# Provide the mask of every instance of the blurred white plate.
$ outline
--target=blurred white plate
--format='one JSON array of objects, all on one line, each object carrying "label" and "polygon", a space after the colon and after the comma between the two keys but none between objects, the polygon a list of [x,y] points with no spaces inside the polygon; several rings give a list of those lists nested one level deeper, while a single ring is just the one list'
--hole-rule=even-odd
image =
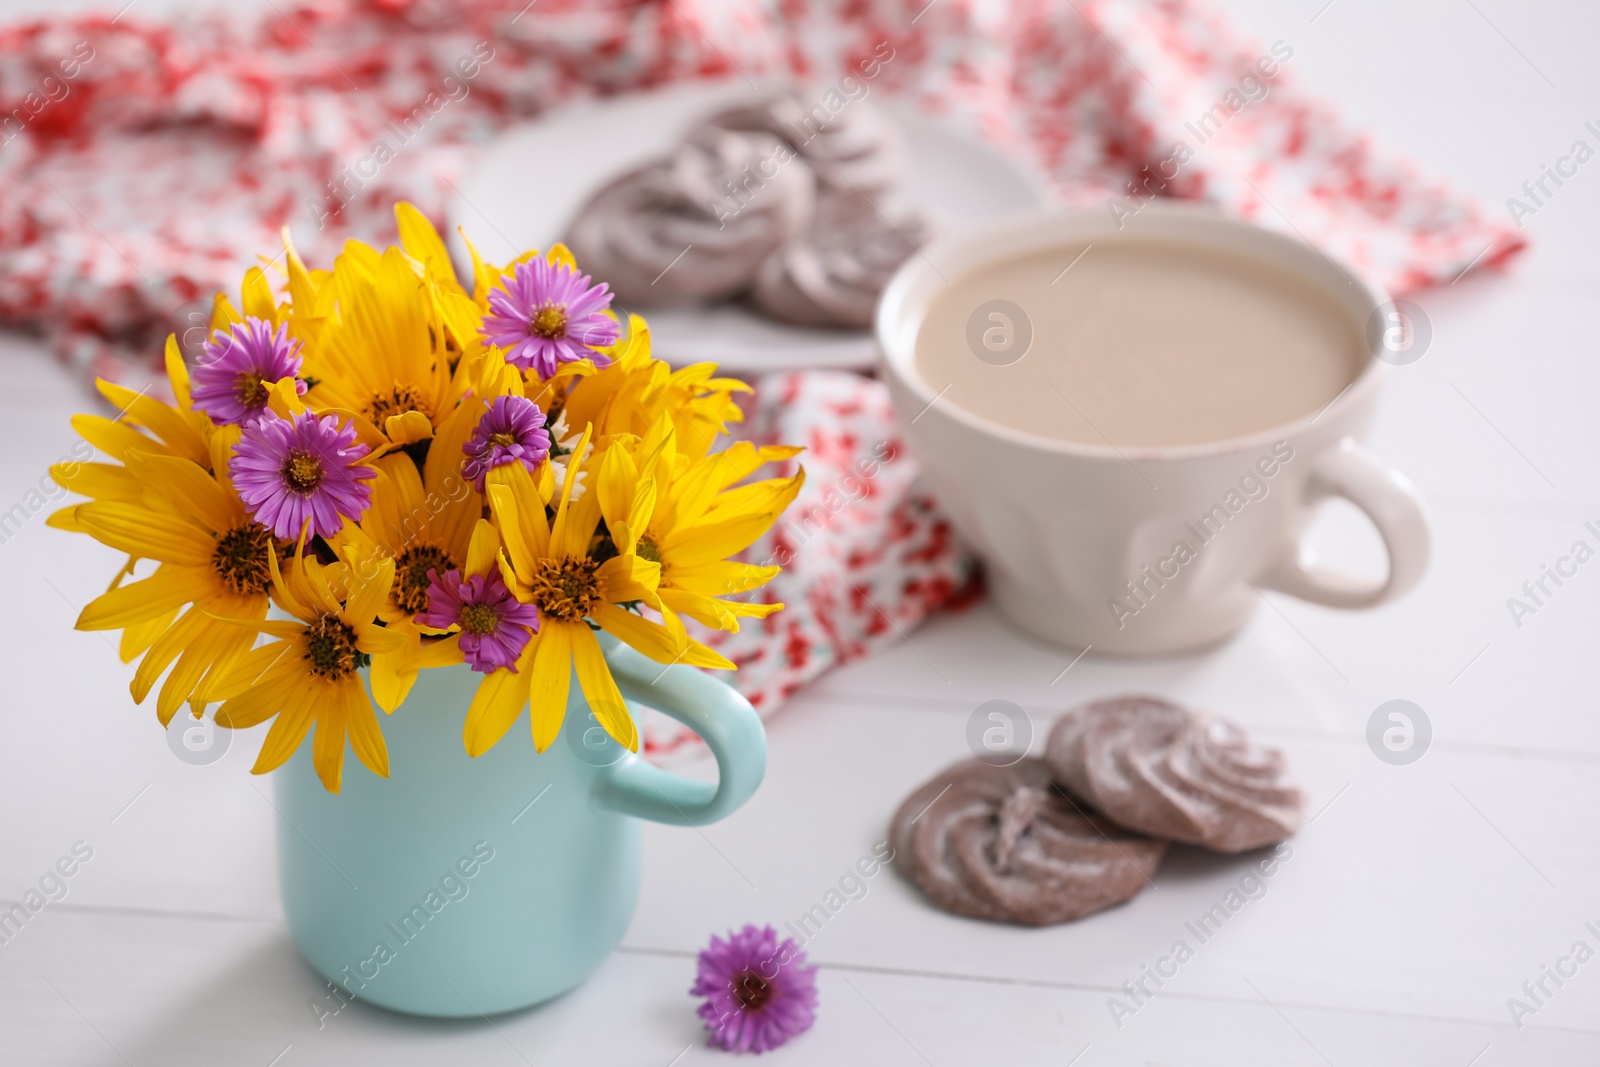
[{"label": "blurred white plate", "polygon": [[[463,225],[482,255],[492,262],[505,263],[529,248],[546,248],[558,239],[592,193],[620,173],[670,152],[691,128],[719,109],[757,95],[743,79],[704,82],[586,102],[555,110],[533,123],[511,129],[484,152],[452,200],[449,239],[458,262],[471,263],[454,227]],[[984,143],[874,95],[870,101],[901,124],[911,157],[903,193],[942,233],[1043,204],[1049,197],[1044,179],[1027,165],[1010,159]],[[868,331],[794,327],[769,320],[738,304],[647,310],[656,355],[676,365],[710,360],[733,372],[748,373],[812,367],[870,369],[877,360],[877,345]]]}]

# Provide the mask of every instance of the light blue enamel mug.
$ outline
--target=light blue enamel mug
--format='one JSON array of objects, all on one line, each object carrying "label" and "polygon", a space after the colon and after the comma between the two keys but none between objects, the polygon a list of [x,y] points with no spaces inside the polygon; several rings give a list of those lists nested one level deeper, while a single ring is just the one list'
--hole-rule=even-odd
[{"label": "light blue enamel mug", "polygon": [[686,665],[664,667],[600,634],[612,672],[624,694],[684,722],[705,740],[719,767],[716,785],[666,773],[619,746],[596,724],[574,676],[561,735],[542,755],[532,749],[526,711],[493,749],[473,760],[461,743],[465,714],[481,677],[464,665],[422,671],[406,702],[382,722],[390,758],[390,779],[378,778],[348,758],[340,795],[327,794],[314,772],[308,743],[276,775],[281,892],[293,939],[303,958],[338,988],[329,994],[424,1016],[474,1017],[525,1008],[580,985],[619,942],[635,910],[641,875],[640,819],[689,826],[713,823],[741,807],[763,780],[766,756],[764,729],[752,706],[727,684]]}]

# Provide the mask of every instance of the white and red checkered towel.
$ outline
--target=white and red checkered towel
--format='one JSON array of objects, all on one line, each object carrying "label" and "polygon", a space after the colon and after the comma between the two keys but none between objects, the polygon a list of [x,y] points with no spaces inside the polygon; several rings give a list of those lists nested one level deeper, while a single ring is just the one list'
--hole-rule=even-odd
[{"label": "white and red checkered towel", "polygon": [[[280,226],[290,225],[307,259],[327,259],[348,235],[376,241],[392,236],[391,202],[408,198],[439,220],[454,181],[471,167],[474,149],[504,126],[562,101],[706,76],[795,74],[824,85],[869,76],[870,92],[903,95],[1043,167],[1066,199],[1089,198],[1131,211],[1150,193],[1205,198],[1265,225],[1293,230],[1400,293],[1503,261],[1523,245],[1508,221],[1490,221],[1471,200],[1373,144],[1295,86],[1292,44],[1245,41],[1200,0],[541,0],[311,0],[273,5],[266,17],[212,16],[157,23],[138,15],[50,20],[0,28],[0,323],[40,330],[63,360],[123,382],[150,373],[168,330],[192,329],[214,290],[234,286],[243,268],[278,251]],[[969,567],[901,454],[882,387],[866,379],[822,373],[785,375],[761,381],[750,432],[810,445],[808,494],[761,552],[791,551],[789,568],[770,590],[791,608],[727,640],[727,653],[746,664],[740,683],[766,710],[803,681],[908,629],[967,582]]]}]

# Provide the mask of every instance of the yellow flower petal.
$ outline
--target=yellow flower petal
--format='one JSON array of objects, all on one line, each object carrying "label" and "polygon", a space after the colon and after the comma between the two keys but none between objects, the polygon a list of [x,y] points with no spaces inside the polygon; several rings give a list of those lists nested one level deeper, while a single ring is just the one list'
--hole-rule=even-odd
[{"label": "yellow flower petal", "polygon": [[62,487],[74,493],[96,499],[105,499],[136,503],[142,498],[143,486],[126,468],[113,464],[68,462],[52,465],[49,475]]},{"label": "yellow flower petal", "polygon": [[593,431],[593,426],[587,426],[578,444],[567,458],[566,472],[556,516],[551,524],[550,545],[549,554],[561,558],[569,558],[585,554],[594,527],[585,528],[582,523],[573,520],[572,514],[573,509],[572,494],[587,451]]},{"label": "yellow flower petal", "polygon": [[51,513],[46,520],[46,527],[67,532],[86,533],[90,532],[78,521],[77,514],[78,508],[82,505],[71,505]]},{"label": "yellow flower petal", "polygon": [[552,263],[576,269],[575,259],[570,251],[563,243],[557,242],[551,246],[546,256],[547,260]]},{"label": "yellow flower petal", "polygon": [[280,712],[289,693],[295,688],[304,684],[300,671],[278,673],[263,679],[260,684],[224,702],[216,713],[215,720],[218,726],[229,729],[246,729],[256,726]]},{"label": "yellow flower petal", "polygon": [[735,632],[739,629],[739,619],[747,617],[764,618],[784,607],[778,603],[752,603],[720,599],[680,589],[661,590],[662,603],[679,613],[684,614],[713,629]]},{"label": "yellow flower petal", "polygon": [[213,539],[205,530],[179,517],[131,504],[111,501],[97,501],[79,506],[76,517],[95,539],[111,547],[140,558],[190,567],[209,567],[214,549]]},{"label": "yellow flower petal", "polygon": [[145,427],[158,437],[174,454],[202,465],[209,463],[209,450],[205,439],[181,412],[148,395],[140,393],[98,378],[95,386],[103,396],[123,413],[121,418]]},{"label": "yellow flower petal", "polygon": [[357,634],[357,649],[370,655],[394,654],[402,652],[406,648],[407,638],[406,633],[396,628],[381,627],[370,623],[364,626],[355,627]]},{"label": "yellow flower petal", "polygon": [[249,648],[254,639],[252,633],[238,628],[213,624],[201,630],[197,639],[184,650],[163,685],[157,699],[157,715],[163,726],[167,725],[176,711],[200,689],[207,674],[213,670],[225,672],[242,652]]},{"label": "yellow flower petal", "polygon": [[424,669],[451,665],[463,662],[463,656],[459,647],[459,634],[452,634],[439,640],[422,643],[416,662],[418,667]]},{"label": "yellow flower petal", "polygon": [[572,661],[589,710],[600,724],[617,742],[630,751],[638,751],[639,733],[605,658],[594,632],[585,627],[572,633]]},{"label": "yellow flower petal", "polygon": [[529,694],[531,729],[536,751],[543,752],[552,744],[559,732],[565,715],[572,672],[572,645],[577,631],[590,632],[585,623],[567,623],[544,619],[536,643],[538,647],[532,663]]},{"label": "yellow flower petal", "polygon": [[660,564],[632,555],[613,557],[602,563],[595,573],[598,590],[606,601],[614,603],[642,600],[654,606],[657,601],[656,589],[659,581],[661,569]]},{"label": "yellow flower petal", "polygon": [[419,411],[415,410],[389,416],[384,422],[384,431],[389,440],[398,445],[405,445],[432,438],[433,434],[432,423],[426,415]]},{"label": "yellow flower petal", "polygon": [[267,406],[280,417],[291,420],[307,410],[307,406],[301,397],[295,380],[286,377],[272,384],[268,389]]},{"label": "yellow flower petal", "polygon": [[488,573],[494,565],[499,551],[500,541],[494,526],[489,520],[479,519],[474,527],[462,575],[469,578]]},{"label": "yellow flower petal", "polygon": [[[344,711],[346,697],[342,690],[348,687],[361,688],[353,677],[325,686],[330,691],[321,695],[314,706],[316,726],[313,738],[313,763],[319,778],[328,792],[336,794],[340,792],[342,783],[342,771],[346,746],[348,717]],[[364,692],[360,699],[366,700]]]},{"label": "yellow flower petal", "polygon": [[724,596],[748,591],[764,585],[782,571],[778,566],[763,566],[720,560],[707,563],[685,565],[674,561],[671,573],[670,586],[710,596]]},{"label": "yellow flower petal", "polygon": [[124,460],[128,451],[134,450],[166,455],[177,455],[175,451],[150,436],[140,432],[131,425],[99,416],[81,414],[72,417],[71,424],[75,431],[98,450],[117,460]]},{"label": "yellow flower petal", "polygon": [[656,662],[665,663],[681,662],[685,642],[660,624],[611,604],[601,604],[593,610],[592,617],[604,630]]},{"label": "yellow flower petal", "polygon": [[196,639],[209,620],[202,609],[191,606],[155,641],[140,663],[130,684],[130,691],[136,703],[142,703],[156,681],[183,649]]},{"label": "yellow flower petal", "polygon": [[129,663],[141,656],[160,636],[171,625],[177,614],[177,607],[141,622],[130,623],[125,626],[119,644],[119,653],[124,663]]},{"label": "yellow flower petal", "polygon": [[247,520],[242,504],[219,485],[203,467],[189,460],[141,453],[129,453],[126,462],[128,471],[196,524],[214,533],[224,533]]},{"label": "yellow flower petal", "polygon": [[[395,565],[393,559],[384,559],[375,568],[376,574],[369,578],[362,576],[358,568],[351,568],[354,586],[348,599],[345,615],[346,620],[364,639],[368,630],[374,629],[373,622],[386,602],[393,582]],[[387,643],[381,642],[372,649],[363,647],[363,651],[376,651],[380,647],[388,651]],[[399,636],[390,631],[390,636]]]},{"label": "yellow flower petal", "polygon": [[241,286],[242,308],[244,315],[250,316],[274,322],[277,316],[277,304],[270,285],[264,272],[259,266],[253,266],[247,269]]},{"label": "yellow flower petal", "polygon": [[310,686],[287,686],[280,696],[289,705],[279,712],[268,733],[252,770],[253,774],[264,774],[276,769],[291,757],[303,741],[314,720],[314,715],[307,691]]},{"label": "yellow flower petal", "polygon": [[111,590],[90,602],[79,615],[75,628],[82,630],[102,630],[123,628],[153,619],[169,617],[174,610],[213,591],[215,587],[214,581],[204,569],[162,565],[149,577]]},{"label": "yellow flower petal", "polygon": [[463,731],[463,744],[469,755],[475,758],[495,745],[509,729],[528,702],[534,661],[539,642],[537,638],[525,648],[516,665],[516,670],[500,669],[488,673],[480,684],[469,707]]},{"label": "yellow flower petal", "polygon": [[[606,448],[598,474],[596,490],[602,514],[615,539],[617,525],[630,521],[630,511],[639,477],[633,458],[627,448],[612,445]],[[625,547],[619,543],[619,551],[631,551],[631,543]]]},{"label": "yellow flower petal", "polygon": [[418,674],[414,656],[410,648],[406,647],[394,652],[372,654],[369,677],[373,698],[387,715],[403,704]]},{"label": "yellow flower petal", "polygon": [[164,363],[170,384],[180,409],[187,411],[191,408],[190,381],[189,374],[175,335],[169,334],[166,343],[164,354]]},{"label": "yellow flower petal", "polygon": [[235,698],[243,698],[290,673],[298,678],[305,674],[302,658],[306,650],[303,642],[297,638],[274,641],[253,649],[236,659],[229,669],[210,681],[208,688],[213,699],[221,699],[231,703]]},{"label": "yellow flower petal", "polygon": [[671,559],[674,565],[707,563],[727,558],[746,548],[769,529],[798,492],[803,483],[804,475],[803,470],[793,478],[782,480],[778,490],[768,493],[760,510],[752,510],[717,521],[709,521],[675,529],[658,547],[663,559]]},{"label": "yellow flower petal", "polygon": [[408,255],[423,265],[428,274],[442,283],[452,286],[458,284],[446,246],[431,222],[412,204],[402,201],[396,203],[394,209],[401,243]]},{"label": "yellow flower petal", "polygon": [[378,721],[365,692],[360,685],[348,685],[343,687],[344,703],[344,718],[351,746],[362,763],[375,774],[385,778],[389,777],[389,761],[386,747]]}]

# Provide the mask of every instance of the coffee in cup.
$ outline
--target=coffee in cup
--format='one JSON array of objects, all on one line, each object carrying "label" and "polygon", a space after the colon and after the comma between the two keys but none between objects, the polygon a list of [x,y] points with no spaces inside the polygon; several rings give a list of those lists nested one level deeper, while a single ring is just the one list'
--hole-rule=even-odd
[{"label": "coffee in cup", "polygon": [[[1244,626],[1269,588],[1335,607],[1366,608],[1392,600],[1420,580],[1429,554],[1428,523],[1411,482],[1361,446],[1383,376],[1394,369],[1367,345],[1367,327],[1389,303],[1385,293],[1301,241],[1182,202],[1151,204],[1121,223],[1096,210],[1039,212],[937,240],[901,267],[880,302],[877,323],[885,376],[910,447],[958,533],[983,557],[997,604],[1019,627],[1059,645],[1125,654],[1169,653],[1216,643]],[[1390,572],[1374,580],[1319,564],[1301,542],[1318,502],[1341,495],[1366,512],[1386,544]]]}]

